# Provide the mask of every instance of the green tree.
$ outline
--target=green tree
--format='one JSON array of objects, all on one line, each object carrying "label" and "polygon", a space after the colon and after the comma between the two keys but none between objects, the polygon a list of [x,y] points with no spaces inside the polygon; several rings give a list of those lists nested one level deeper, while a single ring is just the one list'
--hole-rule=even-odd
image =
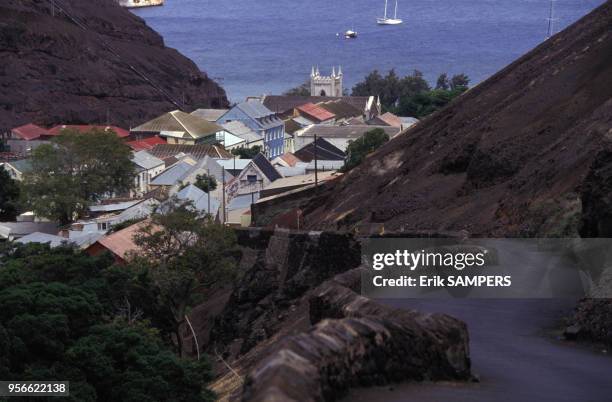
[{"label": "green tree", "polygon": [[262,151],[262,147],[260,145],[256,145],[250,148],[235,148],[231,150],[231,153],[235,155],[240,157],[242,159],[251,159],[253,158]]},{"label": "green tree", "polygon": [[465,87],[460,87],[454,90],[446,90],[438,89],[425,92],[421,92],[409,97],[405,97],[401,98],[397,109],[397,114],[404,116],[410,116],[418,118],[422,118],[442,108],[452,101],[455,98],[465,91]]},{"label": "green tree", "polygon": [[445,72],[438,77],[435,89],[448,90],[450,87],[450,83],[448,77],[448,76]]},{"label": "green tree", "polygon": [[463,91],[467,89],[469,85],[470,80],[468,76],[467,75],[462,73],[463,74],[458,74],[453,76],[450,81],[450,89],[453,90]]},{"label": "green tree", "polygon": [[24,175],[23,189],[27,205],[37,214],[66,224],[83,215],[89,205],[98,201],[105,196],[128,191],[133,184],[133,166],[130,160],[130,149],[114,133],[101,130],[94,130],[84,133],[65,129],[51,144],[38,146],[32,155],[32,171]]},{"label": "green tree", "polygon": [[354,141],[350,141],[347,150],[347,159],[341,171],[346,172],[352,169],[361,163],[365,159],[367,155],[373,152],[389,140],[389,137],[382,128],[378,128],[369,131],[362,137]]},{"label": "green tree", "polygon": [[384,77],[376,70],[367,75],[364,80],[353,87],[352,96],[378,96],[384,109],[389,110],[393,109],[397,104],[401,97],[410,96],[430,89],[429,85],[420,71],[414,70],[412,74],[400,78],[396,73],[393,68]]},{"label": "green tree", "polygon": [[68,246],[50,249],[48,245],[33,244],[25,245],[5,243],[0,251],[0,332],[0,377],[9,380],[70,380],[70,401],[122,400],[127,401],[152,401],[165,400],[188,401],[213,401],[215,396],[204,387],[211,378],[211,369],[206,359],[195,361],[181,359],[162,340],[157,329],[151,327],[146,319],[133,319],[120,308],[123,301],[129,298],[142,305],[149,303],[147,299],[139,299],[136,290],[141,286],[150,291],[146,281],[141,281],[125,268],[111,265],[113,260],[108,256],[91,257],[80,250]]},{"label": "green tree", "polygon": [[352,89],[351,96],[380,96],[384,90],[385,86],[385,81],[383,77],[378,70],[374,70],[366,76],[363,81],[357,83]]},{"label": "green tree", "polygon": [[4,168],[0,167],[0,221],[13,221],[18,213],[19,187],[16,181],[12,179],[8,173]]},{"label": "green tree", "polygon": [[307,81],[297,87],[288,90],[283,93],[283,95],[292,96],[309,96],[311,95],[310,90],[310,81]]},{"label": "green tree", "polygon": [[205,192],[208,193],[215,190],[218,185],[216,180],[214,176],[205,174],[198,174],[196,177],[196,182],[193,184]]},{"label": "green tree", "polygon": [[158,305],[164,312],[164,317],[171,317],[171,321],[167,326],[171,327],[175,338],[178,354],[182,354],[183,347],[181,342],[180,331],[189,308],[195,305],[203,291],[233,280],[237,274],[237,263],[239,256],[234,232],[222,225],[214,224],[209,215],[199,213],[190,202],[181,202],[172,198],[159,213],[153,214],[149,224],[142,228],[135,239],[141,251],[133,263],[133,269],[144,271],[154,287]]}]

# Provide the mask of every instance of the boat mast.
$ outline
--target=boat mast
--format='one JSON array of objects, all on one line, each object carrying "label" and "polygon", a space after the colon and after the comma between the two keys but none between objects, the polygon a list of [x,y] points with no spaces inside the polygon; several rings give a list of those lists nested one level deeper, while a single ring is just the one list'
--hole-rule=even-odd
[{"label": "boat mast", "polygon": [[397,10],[398,0],[396,0],[395,3],[394,19],[397,19]]},{"label": "boat mast", "polygon": [[385,0],[384,15],[384,19],[388,18],[387,17],[387,0]]},{"label": "boat mast", "polygon": [[548,21],[548,28],[546,40],[547,39],[554,35],[554,21],[556,20],[554,17],[554,4],[556,0],[551,0],[550,3],[550,11]]}]

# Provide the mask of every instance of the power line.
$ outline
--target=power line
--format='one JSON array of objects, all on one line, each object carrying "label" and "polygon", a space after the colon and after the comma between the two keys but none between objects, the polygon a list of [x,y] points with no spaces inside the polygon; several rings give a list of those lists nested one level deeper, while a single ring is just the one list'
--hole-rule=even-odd
[{"label": "power line", "polygon": [[123,59],[120,53],[115,50],[108,42],[103,39],[101,35],[96,32],[92,32],[85,24],[81,22],[63,7],[59,2],[59,0],[48,0],[51,5],[53,14],[55,13],[55,7],[67,17],[67,18],[84,31],[93,33],[99,37],[99,41],[101,45],[121,62],[125,64],[129,69],[139,76],[166,98],[178,108],[182,110],[182,105],[166,91],[158,85],[144,73],[139,70],[128,62]]}]

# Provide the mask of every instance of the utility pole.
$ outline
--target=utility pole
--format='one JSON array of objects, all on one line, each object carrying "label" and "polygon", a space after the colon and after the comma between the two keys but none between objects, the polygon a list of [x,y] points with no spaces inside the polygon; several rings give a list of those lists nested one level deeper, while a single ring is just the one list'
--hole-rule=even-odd
[{"label": "utility pole", "polygon": [[210,217],[210,189],[211,179],[209,171],[209,168],[207,168],[208,186],[207,198],[208,208],[208,213]]},{"label": "utility pole", "polygon": [[314,157],[315,177],[315,187],[318,188],[318,170],[317,151],[317,136],[315,133],[314,138]]},{"label": "utility pole", "polygon": [[222,168],[222,181],[223,183],[222,188],[223,192],[222,197],[222,204],[223,208],[222,213],[223,211],[223,216],[222,221],[224,226],[226,222],[226,214],[225,195],[225,170],[226,169]]}]

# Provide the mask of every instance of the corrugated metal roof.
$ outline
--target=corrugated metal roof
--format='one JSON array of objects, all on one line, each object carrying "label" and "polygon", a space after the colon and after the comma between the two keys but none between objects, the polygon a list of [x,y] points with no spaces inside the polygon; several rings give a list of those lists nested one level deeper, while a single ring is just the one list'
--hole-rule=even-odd
[{"label": "corrugated metal roof", "polygon": [[91,131],[95,129],[109,132],[111,131],[115,133],[119,138],[125,138],[129,136],[129,132],[122,128],[115,126],[89,125],[58,125],[53,127],[48,130],[49,135],[59,135],[64,130],[75,130],[81,133],[85,133]]},{"label": "corrugated metal roof", "polygon": [[369,102],[374,97],[366,96],[329,97],[315,96],[299,96],[277,95],[266,95],[263,99],[262,103],[270,110],[276,113],[284,113],[292,110],[296,107],[310,102],[313,103],[340,100],[346,102],[365,113]]},{"label": "corrugated metal roof", "polygon": [[[318,160],[331,160],[344,161],[347,155],[341,150],[323,138],[319,137],[316,141],[316,152]],[[313,160],[315,155],[315,142],[313,141],[300,149],[293,154],[302,161],[309,162]]]},{"label": "corrugated metal roof", "polygon": [[136,151],[144,150],[148,150],[153,148],[159,144],[166,144],[166,140],[156,135],[155,136],[141,140],[131,141],[125,143]]},{"label": "corrugated metal roof", "polygon": [[313,125],[295,134],[299,137],[312,137],[316,134],[318,137],[325,138],[343,138],[356,139],[361,137],[369,131],[379,128],[392,137],[399,133],[400,129],[399,127],[367,125],[353,125],[341,126],[319,125]]},{"label": "corrugated metal roof", "polygon": [[72,242],[71,240],[63,237],[46,233],[38,232],[34,232],[22,237],[15,242],[23,244],[35,243],[49,244],[51,248],[60,246],[63,244],[67,244]]},{"label": "corrugated metal roof", "polygon": [[28,124],[12,129],[11,132],[15,135],[24,140],[31,140],[38,139],[42,135],[49,135],[48,130],[34,124]]},{"label": "corrugated metal roof", "polygon": [[205,109],[201,108],[203,109],[198,109],[190,113],[193,115],[204,119],[211,122],[215,122],[224,114],[229,110],[227,109]]},{"label": "corrugated metal roof", "polygon": [[250,117],[258,119],[274,115],[274,113],[261,103],[257,101],[253,101],[242,102],[235,106],[237,107]]},{"label": "corrugated metal roof", "polygon": [[336,115],[332,113],[323,108],[312,103],[306,103],[295,108],[301,113],[304,113],[308,119],[313,119],[318,122],[322,122],[334,119]]},{"label": "corrugated metal roof", "polygon": [[[205,212],[208,213],[208,202],[209,194],[205,192],[196,186],[192,184],[190,184],[177,193],[177,197],[181,200],[191,200],[195,208],[201,212]],[[210,195],[210,215],[216,216],[218,210],[220,206],[221,202],[214,197]]]},{"label": "corrugated metal roof", "polygon": [[237,121],[232,121],[222,124],[222,127],[227,131],[239,137],[245,139],[249,143],[259,141],[263,139],[262,136],[257,133],[251,129],[242,122],[235,120]]},{"label": "corrugated metal roof", "polygon": [[282,177],[278,171],[274,167],[266,157],[261,153],[259,153],[254,157],[252,161],[259,169],[268,179],[268,180],[273,181]]},{"label": "corrugated metal roof", "polygon": [[172,132],[183,133],[194,139],[198,139],[203,137],[212,135],[223,130],[220,126],[197,116],[186,113],[179,110],[175,110],[164,114],[137,127],[131,130],[133,132],[153,132],[157,133],[166,132]]},{"label": "corrugated metal roof", "polygon": [[152,155],[161,159],[165,159],[169,157],[178,155],[180,153],[188,154],[192,156],[196,159],[203,159],[206,155],[215,158],[230,158],[234,156],[222,147],[218,145],[206,144],[189,145],[169,144],[160,144],[148,151]]},{"label": "corrugated metal roof", "polygon": [[321,107],[336,115],[337,120],[338,119],[355,117],[359,117],[364,114],[364,110],[361,110],[349,103],[341,99],[333,101],[329,101],[316,103]]},{"label": "corrugated metal roof", "polygon": [[51,222],[0,222],[0,237],[5,239],[11,237],[19,238],[32,233],[37,232],[52,234],[58,234],[58,227],[57,223]]},{"label": "corrugated metal roof", "polygon": [[249,208],[251,204],[258,201],[260,197],[260,192],[254,192],[252,193],[239,195],[233,198],[228,205],[227,210],[231,211],[239,209]]},{"label": "corrugated metal roof", "polygon": [[[297,123],[297,124],[301,126],[300,128],[315,124],[315,122],[306,118],[302,116],[299,116],[294,118],[291,120]],[[298,130],[294,130],[293,132],[297,131]]]},{"label": "corrugated metal roof", "polygon": [[130,207],[140,202],[140,200],[134,200],[132,201],[127,201],[116,203],[111,204],[107,204],[93,205],[88,208],[92,212],[112,212],[125,210]]},{"label": "corrugated metal roof", "polygon": [[158,175],[151,181],[150,185],[163,186],[170,186],[174,185],[183,180],[187,177],[194,167],[194,165],[184,161],[180,161],[175,164]]},{"label": "corrugated metal roof", "polygon": [[221,166],[227,170],[243,170],[251,161],[251,159],[241,159],[235,158],[237,159],[217,159],[216,162]]},{"label": "corrugated metal roof", "polygon": [[141,167],[148,170],[159,166],[164,165],[164,161],[152,155],[146,151],[142,150],[134,153],[133,154],[132,162]]}]

